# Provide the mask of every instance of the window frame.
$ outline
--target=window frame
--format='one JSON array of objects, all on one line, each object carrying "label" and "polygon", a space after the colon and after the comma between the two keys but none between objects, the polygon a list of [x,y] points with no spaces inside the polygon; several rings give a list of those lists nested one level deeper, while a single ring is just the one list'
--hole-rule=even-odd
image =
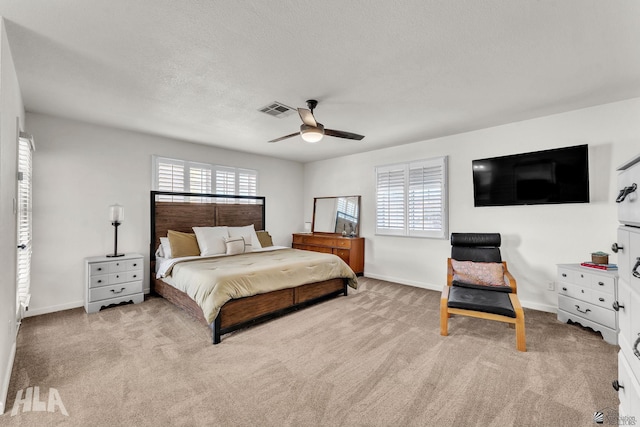
[{"label": "window frame", "polygon": [[[433,158],[375,166],[375,234],[383,236],[395,236],[425,238],[448,239],[448,198],[447,155]],[[411,183],[412,174],[422,173],[422,179]],[[433,205],[424,202],[437,202],[435,209]],[[384,182],[385,178],[387,180],[385,189]],[[424,193],[435,193],[431,196]],[[439,227],[433,226],[439,223]]]}]

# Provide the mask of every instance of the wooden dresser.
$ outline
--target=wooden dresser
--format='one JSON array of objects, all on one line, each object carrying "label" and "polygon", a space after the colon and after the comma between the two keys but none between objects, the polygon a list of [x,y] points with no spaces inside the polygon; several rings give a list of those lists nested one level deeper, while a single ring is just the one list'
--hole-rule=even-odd
[{"label": "wooden dresser", "polygon": [[343,259],[358,276],[362,276],[364,271],[364,238],[360,237],[343,237],[339,235],[329,234],[309,234],[293,234],[292,245],[293,248],[318,252],[331,253],[336,255]]}]

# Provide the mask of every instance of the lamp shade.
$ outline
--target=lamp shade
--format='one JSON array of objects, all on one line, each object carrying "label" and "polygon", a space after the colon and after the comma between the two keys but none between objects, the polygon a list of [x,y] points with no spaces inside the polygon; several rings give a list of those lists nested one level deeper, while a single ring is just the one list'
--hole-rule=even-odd
[{"label": "lamp shade", "polygon": [[315,127],[304,124],[300,125],[300,133],[303,140],[310,143],[315,143],[319,141],[323,138],[324,134],[324,127],[321,123],[317,123],[317,127]]},{"label": "lamp shade", "polygon": [[121,223],[123,221],[124,217],[124,211],[123,206],[122,206],[118,204],[114,204],[109,207],[109,211],[110,221],[113,222],[117,222]]}]

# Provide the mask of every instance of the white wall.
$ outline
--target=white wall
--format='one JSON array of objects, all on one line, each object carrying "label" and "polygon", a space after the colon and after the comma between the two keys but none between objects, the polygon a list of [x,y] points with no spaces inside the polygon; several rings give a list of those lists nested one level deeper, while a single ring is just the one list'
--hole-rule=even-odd
[{"label": "white wall", "polygon": [[[629,100],[447,137],[330,160],[305,164],[304,221],[311,221],[313,197],[362,194],[361,235],[366,238],[365,255],[365,275],[440,291],[446,279],[446,260],[450,252],[450,241],[375,235],[375,193],[374,166],[417,159],[448,155],[450,232],[500,232],[503,238],[502,253],[518,283],[518,290],[521,301],[527,307],[555,311],[557,304],[556,293],[547,290],[548,282],[554,282],[556,263],[577,263],[591,259],[589,253],[600,250],[608,252],[616,237],[616,168],[628,158],[640,153],[640,98]],[[474,208],[471,160],[574,145],[588,144],[590,152],[590,182],[591,202],[587,204],[573,204]],[[609,261],[616,263],[616,256],[612,254]]]},{"label": "white wall", "polygon": [[5,30],[4,22],[0,17],[0,237],[0,399],[0,415],[4,412],[6,398],[15,351],[17,327],[16,320],[16,269],[17,255],[16,251],[17,221],[14,208],[17,195],[17,148],[18,118],[21,126],[24,122],[24,109],[19,86],[11,53]]},{"label": "white wall", "polygon": [[[143,253],[148,262],[150,234],[149,203],[152,174],[152,155],[156,155],[215,164],[249,168],[258,170],[259,181],[258,194],[266,197],[266,227],[272,235],[276,245],[291,245],[291,233],[303,229],[302,187],[303,167],[300,163],[216,148],[38,114],[27,113],[28,128],[36,140],[37,149],[34,155],[33,192],[33,246],[31,315],[82,306],[84,295],[84,257],[113,253],[113,228],[108,219],[108,206],[117,202],[125,207],[125,220],[119,228],[118,251]],[[147,264],[144,289],[149,289],[149,269]]]}]

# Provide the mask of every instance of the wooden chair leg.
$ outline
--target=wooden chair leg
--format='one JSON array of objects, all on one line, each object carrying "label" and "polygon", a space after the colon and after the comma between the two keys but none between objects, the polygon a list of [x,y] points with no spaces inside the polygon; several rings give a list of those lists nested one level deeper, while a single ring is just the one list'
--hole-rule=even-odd
[{"label": "wooden chair leg", "polygon": [[526,336],[525,332],[524,319],[520,319],[517,321],[516,328],[516,346],[519,351],[526,352]]},{"label": "wooden chair leg", "polygon": [[446,286],[442,294],[440,302],[440,332],[441,336],[448,336],[448,320],[450,316],[448,312],[448,300],[449,288],[450,287]]},{"label": "wooden chair leg", "polygon": [[510,294],[510,298],[513,306],[516,313],[516,321],[515,325],[516,335],[516,346],[518,351],[526,352],[526,339],[525,328],[524,311],[516,295],[514,294]]}]

